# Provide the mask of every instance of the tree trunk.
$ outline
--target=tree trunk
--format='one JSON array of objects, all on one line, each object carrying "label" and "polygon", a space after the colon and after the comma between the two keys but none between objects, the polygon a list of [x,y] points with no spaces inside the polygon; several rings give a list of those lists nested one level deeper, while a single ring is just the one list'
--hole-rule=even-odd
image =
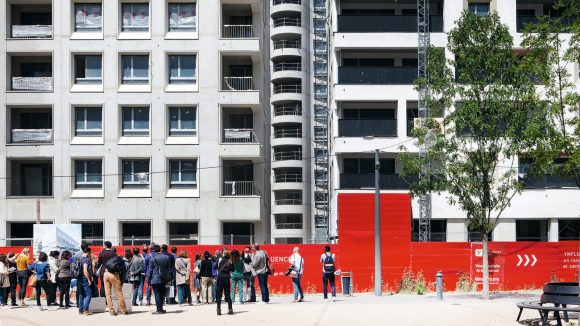
[{"label": "tree trunk", "polygon": [[488,237],[487,233],[482,233],[483,239],[482,247],[483,269],[483,292],[482,294],[483,300],[489,300],[489,267],[488,244]]}]

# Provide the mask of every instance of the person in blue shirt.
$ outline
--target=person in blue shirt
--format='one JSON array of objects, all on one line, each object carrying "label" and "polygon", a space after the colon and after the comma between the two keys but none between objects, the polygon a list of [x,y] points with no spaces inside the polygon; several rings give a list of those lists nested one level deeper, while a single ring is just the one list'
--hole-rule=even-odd
[{"label": "person in blue shirt", "polygon": [[79,303],[79,314],[87,315],[88,316],[93,314],[90,312],[89,308],[92,296],[91,286],[93,282],[93,265],[91,257],[91,247],[87,247],[83,249],[83,256],[81,261],[82,265],[82,276],[78,280],[77,286],[79,291],[78,294],[79,296],[77,300]]},{"label": "person in blue shirt", "polygon": [[52,306],[52,302],[54,302],[53,296],[52,283],[50,282],[51,276],[50,271],[50,267],[47,261],[49,256],[44,252],[40,252],[38,256],[38,260],[28,268],[36,275],[37,282],[36,283],[36,293],[37,305],[41,311],[45,309],[41,306],[40,296],[41,298],[41,292],[43,289],[46,295],[47,305],[49,310],[56,310]]}]

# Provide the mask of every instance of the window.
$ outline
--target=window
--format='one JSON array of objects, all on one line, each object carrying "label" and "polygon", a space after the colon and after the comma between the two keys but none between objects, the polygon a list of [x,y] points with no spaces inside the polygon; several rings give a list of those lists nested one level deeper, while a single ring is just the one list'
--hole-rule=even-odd
[{"label": "window", "polygon": [[[430,242],[446,242],[447,224],[447,220],[434,220],[436,219],[430,221]],[[413,218],[412,231],[412,242],[419,242],[419,220]]]},{"label": "window", "polygon": [[122,55],[122,77],[121,84],[149,84],[149,55]]},{"label": "window", "polygon": [[549,229],[548,220],[516,220],[516,241],[548,241],[548,231]]},{"label": "window", "polygon": [[169,64],[170,68],[169,73],[169,84],[196,84],[196,55],[169,55]]},{"label": "window", "polygon": [[75,21],[74,32],[102,32],[102,3],[74,3],[75,17]]},{"label": "window", "polygon": [[196,3],[168,3],[169,19],[169,32],[196,32]]},{"label": "window", "polygon": [[468,10],[473,13],[475,13],[481,16],[487,16],[489,13],[490,8],[490,4],[488,3],[469,3],[468,6]]},{"label": "window", "polygon": [[74,83],[79,85],[92,84],[102,84],[102,55],[75,55],[75,78]]},{"label": "window", "polygon": [[197,188],[197,160],[170,160],[170,185],[169,185],[171,189],[178,188],[188,188],[193,189]]},{"label": "window", "polygon": [[74,221],[70,224],[81,224],[81,237],[82,241],[88,243],[93,246],[103,246],[103,239],[104,235],[103,228],[104,230],[103,222],[76,222]]},{"label": "window", "polygon": [[323,19],[316,19],[315,17],[314,22],[314,29],[315,33],[324,33],[326,29],[325,22],[325,20]]},{"label": "window", "polygon": [[149,159],[143,159],[141,160],[122,160],[122,188],[126,189],[127,188],[149,188]]},{"label": "window", "polygon": [[168,222],[169,230],[169,245],[194,245],[198,243],[198,222]]},{"label": "window", "polygon": [[327,50],[326,49],[326,42],[322,41],[314,41],[314,53],[317,54],[326,54]]},{"label": "window", "polygon": [[151,243],[151,222],[125,222],[121,224],[121,233],[122,237],[121,241],[121,245],[129,246],[133,246],[147,244]]},{"label": "window", "polygon": [[98,189],[102,188],[102,160],[76,160],[75,163],[75,189]]},{"label": "window", "polygon": [[80,108],[75,108],[75,136],[102,136],[102,108],[82,108],[78,107]]},{"label": "window", "polygon": [[[343,173],[348,174],[375,174],[375,162],[373,158],[343,158]],[[380,166],[379,170],[380,174],[395,174],[395,159],[391,158],[379,158]]]},{"label": "window", "polygon": [[149,32],[149,3],[124,3],[121,8],[122,12],[122,32]]},{"label": "window", "polygon": [[559,237],[559,241],[568,240],[578,240],[580,232],[580,220],[576,219],[558,219]]},{"label": "window", "polygon": [[130,108],[124,107],[122,110],[122,136],[149,136],[149,108]]},{"label": "window", "polygon": [[196,107],[170,107],[169,110],[169,136],[197,136],[196,121]]}]

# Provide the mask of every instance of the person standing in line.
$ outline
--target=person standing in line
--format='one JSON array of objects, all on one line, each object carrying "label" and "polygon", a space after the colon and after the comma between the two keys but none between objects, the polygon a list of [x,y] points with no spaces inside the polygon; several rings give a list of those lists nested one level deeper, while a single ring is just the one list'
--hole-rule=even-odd
[{"label": "person standing in line", "polygon": [[4,254],[0,254],[0,307],[4,307],[7,305],[8,301],[7,295],[7,291],[10,287],[9,274],[9,266],[7,256]]},{"label": "person standing in line", "polygon": [[173,299],[172,301],[171,294],[174,298],[174,293],[170,294],[171,288],[171,286],[174,286],[175,272],[175,256],[170,252],[169,251],[168,245],[164,244],[161,247],[162,254],[166,255],[169,259],[170,263],[169,274],[171,278],[171,281],[166,285],[167,287],[166,291],[167,291],[165,298],[166,300],[166,304],[173,304]]},{"label": "person standing in line", "polygon": [[80,309],[80,305],[79,300],[81,288],[81,282],[83,274],[82,267],[82,260],[84,257],[84,251],[88,246],[87,242],[82,242],[80,246],[80,250],[75,253],[71,261],[71,278],[74,278],[76,281],[76,292],[75,301],[76,307]]},{"label": "person standing in line", "polygon": [[[153,253],[149,254],[149,248],[144,243],[143,248],[143,252],[142,256],[144,261],[144,284],[148,284],[147,279],[149,263]],[[146,286],[146,306],[150,306],[151,304],[151,292],[152,288],[150,286]],[[153,242],[150,247],[151,249],[154,244]]]},{"label": "person standing in line", "polygon": [[211,303],[209,298],[212,296],[213,288],[213,281],[212,266],[213,264],[210,253],[206,250],[204,253],[204,260],[200,264],[200,272],[202,288],[201,295],[202,293],[202,303],[205,297],[205,303],[207,304]]},{"label": "person standing in line", "polygon": [[12,260],[15,256],[15,254],[11,252],[7,254],[8,270],[9,268],[8,276],[10,284],[10,287],[8,288],[8,292],[5,296],[10,297],[11,301],[11,306],[18,306],[16,303],[16,290],[18,282],[17,280],[16,263]]},{"label": "person standing in line", "polygon": [[[105,269],[104,264],[101,268],[97,268],[98,257],[95,255],[91,253],[90,257],[92,265],[92,273],[91,275],[93,279],[90,286],[91,292],[92,297],[104,297],[104,279],[103,278],[99,276],[100,272],[100,271]],[[103,290],[103,294],[102,296],[99,290],[99,285]]]},{"label": "person standing in line", "polygon": [[291,269],[290,276],[291,276],[294,290],[294,302],[304,302],[304,297],[303,290],[301,286],[301,279],[303,274],[304,266],[304,260],[299,253],[299,247],[294,247],[292,256],[290,258],[290,262],[292,270]]},{"label": "person standing in line", "polygon": [[116,316],[117,314],[112,302],[112,293],[113,289],[118,300],[120,313],[124,315],[129,315],[122,291],[123,280],[126,279],[127,270],[126,269],[126,260],[118,256],[116,256],[107,260],[106,264],[102,266],[105,270],[103,279],[107,305],[110,315]]},{"label": "person standing in line", "polygon": [[261,302],[259,303],[265,304],[269,303],[269,299],[268,278],[269,273],[268,262],[268,257],[265,251],[260,249],[259,245],[257,244],[254,246],[256,251],[253,263],[253,267],[258,278],[260,288],[261,296]]},{"label": "person standing in line", "polygon": [[221,257],[222,253],[223,252],[219,250],[215,250],[215,255],[212,260],[212,301],[216,303],[217,288],[217,284],[218,266],[218,262]]},{"label": "person standing in line", "polygon": [[253,267],[253,254],[251,250],[250,246],[246,246],[243,257],[244,267],[244,282],[245,280],[244,288],[246,292],[244,297],[247,298],[246,302],[256,302],[255,281],[255,277]]},{"label": "person standing in line", "polygon": [[139,248],[135,247],[132,252],[133,254],[129,271],[129,279],[133,286],[133,292],[132,305],[137,307],[137,298],[139,298],[139,305],[142,305],[143,303],[144,268],[144,261],[143,257],[139,253]]},{"label": "person standing in line", "polygon": [[52,304],[50,305],[57,306],[56,298],[57,286],[57,275],[59,271],[59,259],[60,253],[57,251],[51,251],[49,254],[48,261],[50,268],[50,272],[51,276],[50,280],[49,280],[51,284],[50,287],[51,288],[53,292],[51,296],[52,300],[54,301],[50,303]]},{"label": "person standing in line", "polygon": [[79,307],[79,314],[82,314],[86,316],[93,315],[89,308],[92,296],[91,285],[93,282],[93,275],[94,271],[93,266],[93,261],[90,247],[86,246],[83,251],[83,256],[81,260],[82,271],[81,276],[77,284],[77,299]]},{"label": "person standing in line", "polygon": [[29,260],[29,248],[24,248],[20,253],[15,255],[11,260],[16,263],[16,271],[17,281],[19,288],[19,302],[20,306],[28,306],[25,302],[26,293],[26,289],[28,284],[28,280],[30,273],[28,266]]},{"label": "person standing in line", "polygon": [[217,296],[217,316],[221,315],[221,306],[222,296],[225,296],[225,300],[228,304],[228,315],[233,315],[232,302],[230,295],[230,276],[232,268],[231,255],[227,250],[224,250],[222,257],[221,257],[218,262],[217,291],[216,298]]},{"label": "person standing in line", "polygon": [[50,281],[51,277],[50,268],[48,261],[48,257],[46,253],[40,252],[38,256],[38,260],[30,267],[35,274],[37,279],[36,286],[36,297],[37,305],[41,311],[43,310],[40,298],[43,289],[45,291],[48,310],[54,310],[52,306],[53,298],[52,299],[53,292]]},{"label": "person standing in line", "polygon": [[124,264],[124,272],[121,278],[121,282],[124,283],[131,283],[129,270],[130,270],[132,264],[133,258],[133,254],[131,250],[129,249],[125,249],[125,252],[123,257],[122,257]]},{"label": "person standing in line", "polygon": [[324,299],[328,301],[328,283],[330,283],[332,299],[332,302],[334,302],[336,298],[335,278],[335,274],[336,269],[335,264],[336,258],[335,254],[331,253],[331,249],[329,245],[325,245],[325,252],[321,256],[320,261],[322,264],[322,269],[323,287],[323,291]]},{"label": "person standing in line", "polygon": [[195,255],[194,269],[193,280],[193,284],[195,291],[197,304],[201,304],[200,296],[201,294],[201,277],[200,273],[201,269],[201,253],[200,255],[199,253]]},{"label": "person standing in line", "polygon": [[156,311],[152,314],[163,314],[167,312],[163,308],[166,285],[171,281],[170,270],[170,261],[168,256],[160,253],[161,249],[159,245],[154,245],[153,250],[155,254],[149,261],[147,280],[148,280],[148,285],[153,287],[154,295],[155,295]]},{"label": "person standing in line", "polygon": [[231,281],[232,279],[231,290],[231,299],[233,304],[235,300],[236,289],[238,289],[239,295],[239,300],[240,304],[244,304],[244,287],[243,289],[244,283],[244,263],[241,258],[240,254],[238,250],[234,249],[231,254],[232,260],[232,276]]},{"label": "person standing in line", "polygon": [[96,262],[95,270],[98,271],[98,276],[101,280],[100,297],[105,297],[105,283],[103,278],[106,268],[104,267],[109,259],[117,257],[116,251],[113,251],[112,244],[110,241],[105,241],[103,250],[101,252],[98,257],[97,264]]},{"label": "person standing in line", "polygon": [[191,264],[189,259],[185,250],[181,250],[181,251],[176,259],[175,264],[176,275],[175,282],[177,287],[178,293],[178,302],[179,306],[183,306],[184,300],[187,300],[188,305],[192,306],[191,287],[190,283],[191,273]]},{"label": "person standing in line", "polygon": [[57,284],[59,288],[59,307],[68,309],[70,306],[70,297],[69,290],[70,292],[71,274],[71,262],[70,264],[71,253],[66,250],[62,252],[60,257],[59,268],[59,272],[57,276]]}]

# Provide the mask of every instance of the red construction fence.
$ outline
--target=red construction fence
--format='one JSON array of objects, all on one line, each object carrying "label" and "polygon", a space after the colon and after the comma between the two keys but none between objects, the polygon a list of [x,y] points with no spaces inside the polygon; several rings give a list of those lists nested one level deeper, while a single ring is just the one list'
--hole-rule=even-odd
[{"label": "red construction fence", "polygon": [[[397,291],[404,273],[409,271],[415,275],[422,273],[430,287],[435,280],[435,274],[439,271],[443,272],[445,290],[455,290],[460,277],[462,281],[479,285],[482,281],[482,256],[481,243],[466,243],[441,242],[421,243],[411,241],[411,199],[409,194],[381,194],[381,226],[382,270],[383,290],[388,291]],[[489,248],[490,276],[491,288],[497,290],[510,290],[540,288],[547,282],[552,280],[569,281],[578,281],[579,241],[564,241],[562,242],[490,242]],[[339,232],[339,245],[332,245],[332,250],[337,256],[336,266],[344,272],[352,272],[354,292],[371,292],[374,285],[374,194],[344,193],[338,196]],[[292,293],[291,279],[283,275],[289,266],[289,258],[294,247],[298,246],[305,261],[302,283],[304,290],[308,293],[322,292],[322,268],[319,257],[324,251],[324,245],[277,245],[262,245],[269,256],[275,269],[275,275],[268,279],[272,293]],[[196,253],[203,253],[206,249],[211,253],[224,247],[220,245],[177,246],[187,251],[189,256],[193,260]],[[20,252],[23,247],[0,247],[0,253]],[[243,250],[244,246],[225,246],[230,250]],[[336,279],[337,290],[341,291],[340,277]],[[127,247],[119,246],[116,251],[121,254]],[[94,248],[93,252],[98,253],[101,248]]]}]

